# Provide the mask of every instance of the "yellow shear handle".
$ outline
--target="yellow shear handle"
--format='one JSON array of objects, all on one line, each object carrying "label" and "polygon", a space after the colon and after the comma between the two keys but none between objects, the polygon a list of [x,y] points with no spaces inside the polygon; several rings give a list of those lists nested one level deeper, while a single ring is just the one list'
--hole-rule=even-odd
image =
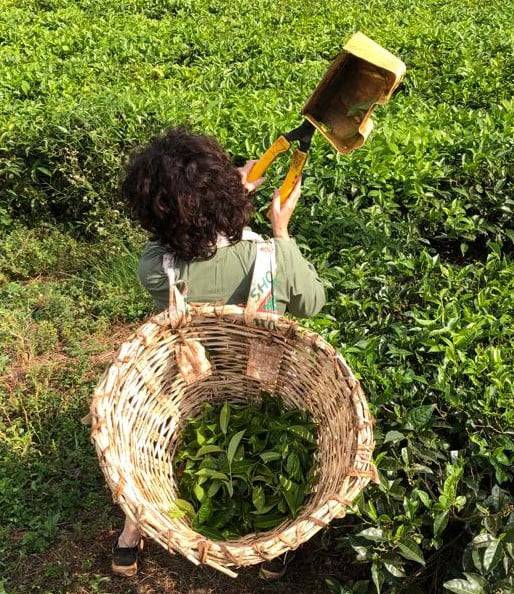
[{"label": "yellow shear handle", "polygon": [[307,158],[307,153],[297,149],[293,153],[289,170],[285,179],[279,190],[281,204],[283,204],[289,197],[297,181],[301,174]]},{"label": "yellow shear handle", "polygon": [[290,142],[283,136],[279,136],[274,142],[254,165],[248,174],[246,181],[253,182],[262,177],[265,172],[268,168],[278,156],[280,154],[288,150],[290,146]]}]

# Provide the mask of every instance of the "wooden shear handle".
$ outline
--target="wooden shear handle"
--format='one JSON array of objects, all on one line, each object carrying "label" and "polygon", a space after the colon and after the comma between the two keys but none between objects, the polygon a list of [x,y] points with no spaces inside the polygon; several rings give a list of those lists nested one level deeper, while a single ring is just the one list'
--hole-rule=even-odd
[{"label": "wooden shear handle", "polygon": [[[274,142],[254,165],[248,174],[247,179],[249,182],[253,182],[260,178],[280,154],[288,150],[290,146],[290,142],[284,136],[280,136]],[[297,149],[293,153],[290,167],[284,181],[279,189],[282,204],[287,200],[293,189],[304,167],[307,157],[307,153]]]}]

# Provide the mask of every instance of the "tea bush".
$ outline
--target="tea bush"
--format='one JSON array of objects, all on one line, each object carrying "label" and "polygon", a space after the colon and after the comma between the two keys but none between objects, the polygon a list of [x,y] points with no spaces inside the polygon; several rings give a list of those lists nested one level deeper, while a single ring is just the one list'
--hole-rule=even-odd
[{"label": "tea bush", "polygon": [[[513,350],[514,308],[513,218],[514,72],[511,5],[499,3],[385,0],[347,3],[196,0],[4,0],[0,17],[0,251],[1,335],[6,345],[0,360],[5,397],[0,403],[0,502],[5,540],[1,564],[33,550],[42,550],[54,537],[59,526],[73,521],[80,506],[80,485],[93,509],[107,500],[94,493],[102,483],[84,432],[75,422],[84,410],[95,377],[91,361],[112,321],[136,321],[151,311],[148,299],[135,281],[135,265],[143,237],[133,231],[117,193],[121,162],[129,150],[170,124],[184,121],[219,138],[234,157],[257,157],[277,135],[298,123],[301,106],[351,31],[361,30],[402,58],[408,67],[406,80],[389,105],[376,111],[374,134],[363,148],[342,158],[318,136],[314,141],[292,231],[327,283],[328,303],[322,314],[307,323],[340,349],[362,380],[375,414],[380,485],[368,488],[345,521],[324,535],[331,547],[338,546],[347,579],[326,578],[333,593],[513,592],[514,556],[513,462],[514,458]],[[258,197],[257,230],[266,230],[263,213],[272,188],[286,172],[287,160],[279,161]],[[61,367],[49,363],[56,349],[74,361]],[[27,377],[13,385],[21,360],[29,360]],[[21,528],[27,532],[15,547],[9,536]],[[361,565],[370,569],[364,580]]]}]

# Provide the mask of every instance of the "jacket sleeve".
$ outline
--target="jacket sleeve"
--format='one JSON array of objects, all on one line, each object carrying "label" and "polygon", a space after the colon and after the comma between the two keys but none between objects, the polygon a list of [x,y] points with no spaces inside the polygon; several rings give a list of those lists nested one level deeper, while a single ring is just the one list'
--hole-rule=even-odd
[{"label": "jacket sleeve", "polygon": [[164,271],[162,264],[163,257],[166,252],[166,248],[157,242],[151,241],[145,245],[140,258],[138,268],[138,277],[140,282],[149,292],[154,302],[156,309],[161,310],[165,308],[168,302],[168,279]]},{"label": "jacket sleeve", "polygon": [[275,240],[279,245],[284,256],[284,260],[287,292],[289,301],[287,307],[288,312],[297,317],[309,317],[315,315],[321,310],[325,303],[325,291],[322,283],[313,265],[306,260],[300,251],[294,239],[291,238],[286,240],[282,239]]}]

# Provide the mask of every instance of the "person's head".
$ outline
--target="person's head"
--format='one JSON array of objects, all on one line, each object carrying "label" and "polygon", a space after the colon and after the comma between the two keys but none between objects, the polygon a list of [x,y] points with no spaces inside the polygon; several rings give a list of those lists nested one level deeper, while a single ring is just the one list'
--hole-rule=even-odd
[{"label": "person's head", "polygon": [[240,174],[218,142],[212,137],[193,133],[182,127],[171,129],[134,153],[129,160],[121,187],[122,195],[141,225],[178,257],[184,260],[211,257],[215,252],[218,233],[225,235],[231,243],[241,239],[243,227],[248,223],[253,210],[251,199],[243,186]]}]

